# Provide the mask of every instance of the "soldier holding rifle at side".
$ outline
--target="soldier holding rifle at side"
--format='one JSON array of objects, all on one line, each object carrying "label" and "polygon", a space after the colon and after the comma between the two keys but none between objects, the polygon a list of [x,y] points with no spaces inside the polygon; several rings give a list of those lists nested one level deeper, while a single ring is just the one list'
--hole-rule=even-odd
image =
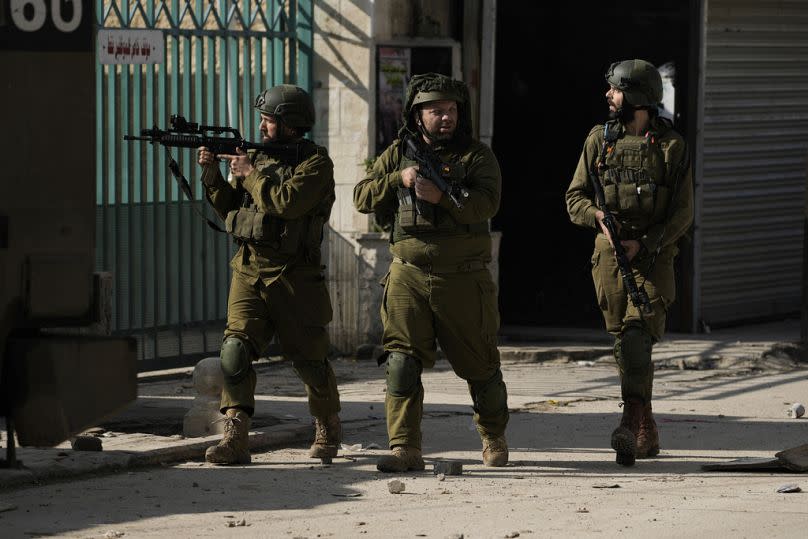
[{"label": "soldier holding rifle at side", "polygon": [[659,438],[651,407],[653,378],[652,346],[664,336],[667,309],[675,299],[674,258],[678,252],[677,241],[689,229],[693,216],[692,174],[685,142],[666,120],[658,116],[658,106],[662,99],[661,75],[652,64],[642,60],[628,60],[612,64],[605,77],[609,85],[606,95],[611,119],[604,125],[595,126],[589,133],[566,196],[567,209],[573,223],[598,231],[592,261],[592,274],[599,306],[604,317],[607,331],[615,337],[614,353],[620,374],[623,411],[620,423],[610,437],[618,464],[629,466],[638,458],[652,457],[659,453]]},{"label": "soldier holding rifle at side", "polygon": [[[333,164],[325,149],[301,137],[314,125],[314,106],[309,94],[294,85],[279,85],[263,92],[256,98],[255,107],[261,116],[260,129],[264,143],[294,143],[298,149],[296,159],[278,157],[260,150],[239,151],[233,155],[215,155],[206,147],[198,148],[198,162],[203,168],[202,179],[208,200],[226,224],[227,231],[240,246],[231,263],[233,271],[228,303],[227,322],[221,352],[222,368],[225,380],[220,407],[225,423],[224,440],[206,451],[206,461],[218,464],[242,464],[250,462],[248,432],[255,405],[256,374],[251,363],[265,351],[273,337],[277,335],[284,357],[290,359],[296,372],[305,385],[310,411],[315,421],[315,437],[309,456],[327,461],[337,454],[341,436],[339,395],[334,373],[327,359],[330,345],[325,326],[331,320],[332,310],[321,263],[321,245],[323,229],[335,200]],[[232,184],[223,178],[218,165],[218,158],[228,159]]]}]

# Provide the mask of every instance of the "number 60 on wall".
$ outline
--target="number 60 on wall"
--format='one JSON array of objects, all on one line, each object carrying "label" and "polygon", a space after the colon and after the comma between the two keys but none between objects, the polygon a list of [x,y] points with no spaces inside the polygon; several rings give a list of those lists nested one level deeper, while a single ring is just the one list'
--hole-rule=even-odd
[{"label": "number 60 on wall", "polygon": [[[40,30],[45,24],[48,10],[45,0],[9,0],[11,17],[16,27],[20,30],[26,32],[34,32]],[[72,3],[72,15],[69,20],[65,20],[62,10],[63,0],[50,0],[50,8],[53,25],[60,31],[66,33],[73,32],[80,25],[82,17],[82,0],[67,0],[63,3]]]}]

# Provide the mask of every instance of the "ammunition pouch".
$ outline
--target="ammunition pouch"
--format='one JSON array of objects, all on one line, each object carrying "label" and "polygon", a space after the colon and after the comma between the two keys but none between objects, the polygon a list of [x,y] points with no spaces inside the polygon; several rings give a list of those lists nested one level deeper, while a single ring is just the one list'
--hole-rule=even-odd
[{"label": "ammunition pouch", "polygon": [[287,255],[298,254],[306,223],[305,219],[284,220],[258,210],[255,206],[247,208],[242,207],[228,212],[225,221],[226,232],[230,234],[235,238],[240,241],[255,245],[272,247],[278,254]]},{"label": "ammunition pouch", "polygon": [[436,230],[445,213],[443,209],[435,205],[416,198],[414,189],[402,187],[398,189],[398,199],[399,203],[398,212],[398,224],[403,231],[409,234]]}]

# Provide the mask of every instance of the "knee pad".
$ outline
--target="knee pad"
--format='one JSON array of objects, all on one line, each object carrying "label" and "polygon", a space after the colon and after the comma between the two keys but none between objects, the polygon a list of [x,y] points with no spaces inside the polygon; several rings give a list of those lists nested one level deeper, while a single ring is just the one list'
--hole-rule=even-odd
[{"label": "knee pad", "polygon": [[303,383],[313,388],[320,388],[328,384],[329,366],[326,359],[319,361],[293,360],[292,364],[294,370]]},{"label": "knee pad", "polygon": [[482,416],[488,417],[497,415],[507,411],[507,394],[506,387],[504,383],[501,370],[497,369],[494,375],[486,381],[469,381],[469,388],[473,399],[475,411]]},{"label": "knee pad", "polygon": [[398,352],[392,352],[388,354],[386,375],[387,389],[389,394],[396,397],[406,397],[414,394],[420,384],[422,368],[420,361],[408,355]]},{"label": "knee pad", "polygon": [[245,379],[249,373],[251,361],[249,348],[248,344],[238,337],[234,336],[228,336],[223,342],[221,350],[221,365],[225,380],[230,385],[236,385]]},{"label": "knee pad", "polygon": [[615,357],[625,372],[645,372],[651,365],[651,356],[653,341],[646,329],[642,325],[630,324],[623,331],[620,336],[616,339],[615,346]]}]

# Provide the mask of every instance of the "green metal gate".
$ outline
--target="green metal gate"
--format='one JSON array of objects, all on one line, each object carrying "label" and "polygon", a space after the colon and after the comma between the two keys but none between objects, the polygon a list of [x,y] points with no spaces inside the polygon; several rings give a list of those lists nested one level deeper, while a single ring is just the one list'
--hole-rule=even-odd
[{"label": "green metal gate", "polygon": [[[235,126],[248,140],[257,140],[257,118],[252,106],[254,96],[265,87],[286,82],[311,90],[312,0],[96,0],[97,28],[160,29],[165,42],[165,60],[162,64],[102,65],[96,61],[97,269],[113,272],[112,331],[137,337],[142,370],[187,363],[203,354],[218,351],[225,317],[232,244],[225,235],[210,230],[182,196],[167,168],[165,149],[139,142],[123,143],[123,136],[154,125],[166,129],[170,114],[180,114],[199,124]],[[198,206],[212,216],[203,198],[194,151],[173,149],[172,153],[191,183]]]}]

